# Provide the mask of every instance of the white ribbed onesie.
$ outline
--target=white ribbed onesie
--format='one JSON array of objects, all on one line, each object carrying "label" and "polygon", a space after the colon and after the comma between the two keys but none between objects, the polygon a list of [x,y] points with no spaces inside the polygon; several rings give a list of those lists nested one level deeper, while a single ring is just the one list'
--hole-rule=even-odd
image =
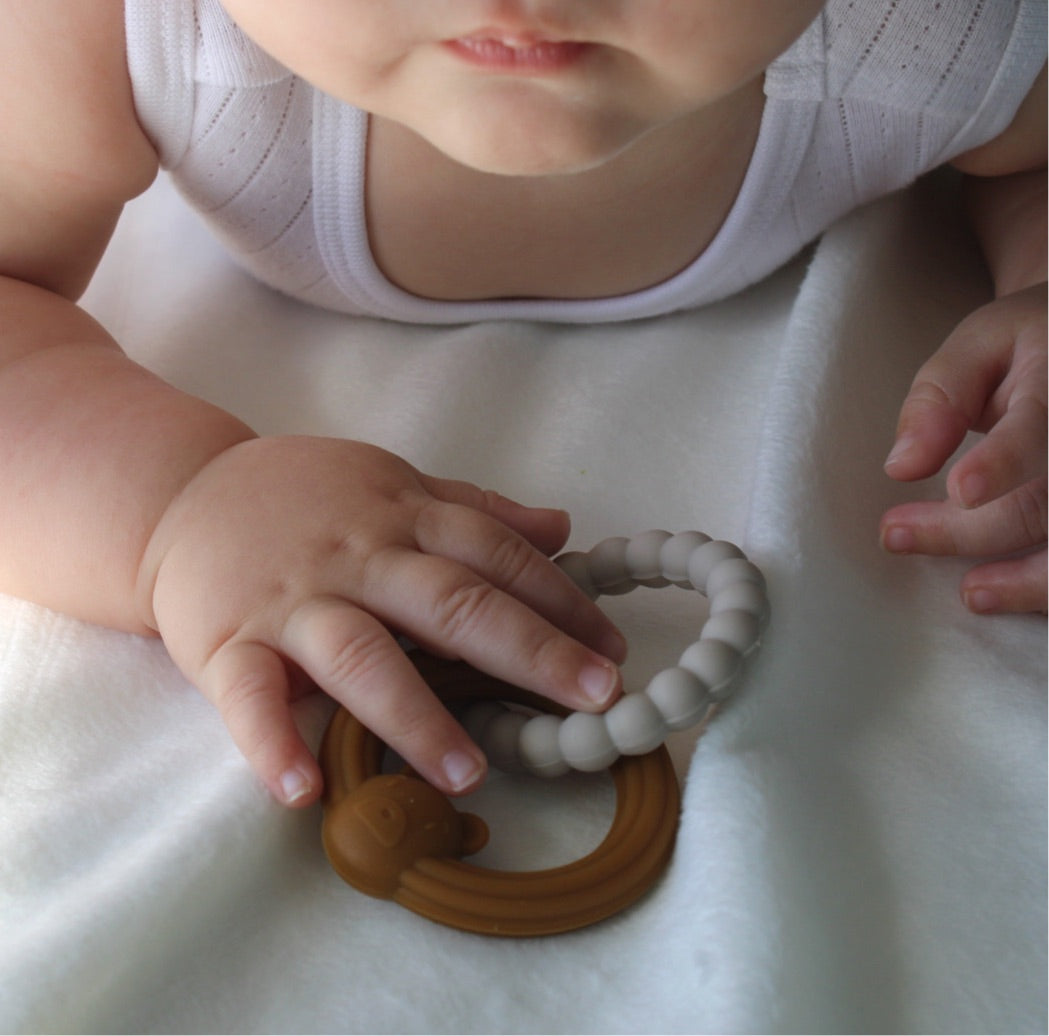
[{"label": "white ribbed onesie", "polygon": [[425,323],[459,323],[500,317],[590,323],[640,318],[715,301],[763,278],[853,207],[908,184],[924,172],[994,137],[1007,126],[1045,59],[1046,0],[831,0],[802,36],[766,71],[766,104],[755,151],[738,197],[717,236],[698,259],[676,276],[652,288],[612,299],[440,302],[414,297],[388,282],[371,257],[363,214],[367,115],[316,90],[263,53],[238,30],[217,0],[125,0],[128,58],[138,115],[177,185],[241,263],[259,279],[290,295],[336,310]]}]

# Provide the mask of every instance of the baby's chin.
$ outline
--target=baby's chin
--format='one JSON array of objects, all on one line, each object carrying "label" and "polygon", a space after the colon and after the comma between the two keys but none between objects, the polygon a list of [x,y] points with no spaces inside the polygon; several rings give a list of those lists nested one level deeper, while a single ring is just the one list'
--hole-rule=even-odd
[{"label": "baby's chin", "polygon": [[485,127],[477,125],[424,126],[412,127],[436,149],[457,163],[480,172],[495,175],[525,177],[561,176],[584,172],[602,166],[623,152],[646,132],[647,127],[631,126],[612,127],[595,120],[545,119],[536,115],[534,128],[522,127],[524,120]]}]

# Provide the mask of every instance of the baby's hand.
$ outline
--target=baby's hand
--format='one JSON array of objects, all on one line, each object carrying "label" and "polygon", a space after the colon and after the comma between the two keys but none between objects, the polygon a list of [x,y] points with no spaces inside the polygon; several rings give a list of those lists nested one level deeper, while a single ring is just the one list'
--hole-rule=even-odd
[{"label": "baby's hand", "polygon": [[881,543],[892,552],[981,557],[1012,556],[974,566],[964,577],[960,590],[967,606],[975,612],[1046,611],[1047,481],[1046,477],[1047,355],[1046,290],[1044,283],[998,299],[966,317],[917,374],[900,414],[896,443],[885,465],[892,478],[907,481],[927,477],[940,469],[971,429],[987,434],[952,465],[947,481],[948,500],[905,504],[891,509],[881,519]]},{"label": "baby's hand", "polygon": [[152,538],[141,570],[142,609],[182,670],[217,706],[239,748],[279,800],[303,806],[317,799],[322,783],[318,766],[295,728],[289,706],[297,673],[302,671],[350,710],[428,780],[449,793],[463,793],[484,776],[484,757],[425,685],[394,639],[397,630],[433,652],[458,657],[508,682],[535,691],[572,708],[592,711],[608,704],[621,689],[616,663],[626,654],[623,639],[594,604],[546,557],[564,545],[569,524],[564,512],[528,508],[468,484],[427,477],[394,455],[364,443],[304,437],[251,439],[224,452],[197,475],[167,510]]}]

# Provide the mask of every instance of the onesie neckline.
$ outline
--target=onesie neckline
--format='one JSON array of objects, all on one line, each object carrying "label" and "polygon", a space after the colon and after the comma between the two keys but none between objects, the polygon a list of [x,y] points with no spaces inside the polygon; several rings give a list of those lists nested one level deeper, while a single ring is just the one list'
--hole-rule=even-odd
[{"label": "onesie neckline", "polygon": [[365,209],[368,114],[317,90],[314,101],[315,132],[339,146],[314,149],[315,219],[319,249],[331,279],[348,297],[363,297],[377,317],[436,324],[470,323],[490,319],[542,320],[569,323],[590,323],[640,319],[723,297],[735,279],[736,240],[742,235],[753,235],[774,218],[791,188],[809,142],[822,85],[822,65],[813,66],[813,57],[822,53],[821,18],[817,18],[796,42],[768,68],[765,79],[765,104],[754,149],[739,191],[718,231],[704,251],[678,273],[657,284],[632,293],[596,299],[509,299],[446,301],[416,296],[391,282],[376,263],[369,239]]}]

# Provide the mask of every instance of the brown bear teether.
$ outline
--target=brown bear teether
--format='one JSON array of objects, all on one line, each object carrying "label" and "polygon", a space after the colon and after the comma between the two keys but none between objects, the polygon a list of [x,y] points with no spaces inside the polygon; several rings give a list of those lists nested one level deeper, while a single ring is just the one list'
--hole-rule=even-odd
[{"label": "brown bear teether", "polygon": [[[458,812],[443,795],[414,776],[380,774],[384,746],[344,708],[334,715],[320,751],[325,778],[323,842],[332,866],[346,882],[371,895],[391,899],[432,920],[471,932],[512,936],[555,934],[592,924],[630,905],[652,885],[670,859],[678,820],[679,790],[669,755],[663,746],[645,755],[621,757],[611,768],[617,795],[616,812],[608,834],[597,850],[569,865],[538,872],[510,872],[485,869],[461,862],[459,857],[478,851],[487,841],[487,828],[478,817]],[[437,694],[446,702],[493,699],[549,708],[549,703],[461,664],[414,654],[415,664]]]}]

